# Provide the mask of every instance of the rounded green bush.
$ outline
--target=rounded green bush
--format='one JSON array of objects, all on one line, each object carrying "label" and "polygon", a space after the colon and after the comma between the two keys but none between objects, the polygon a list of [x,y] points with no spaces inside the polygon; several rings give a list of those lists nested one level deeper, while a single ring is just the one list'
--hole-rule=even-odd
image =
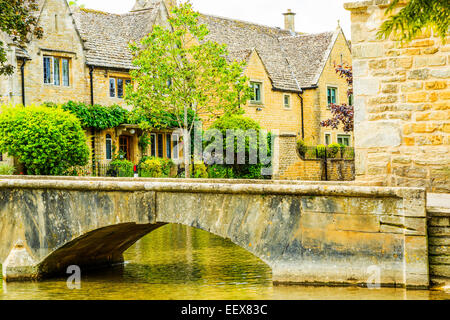
[{"label": "rounded green bush", "polygon": [[157,178],[162,177],[163,173],[162,163],[158,160],[158,159],[154,158],[152,159],[148,159],[142,163],[141,162],[140,169],[141,170],[140,175],[141,177],[150,178]]},{"label": "rounded green bush", "polygon": [[193,178],[202,179],[206,179],[209,177],[207,168],[205,164],[201,163],[197,163],[196,165],[195,163],[195,171],[191,163],[190,168],[192,175]]},{"label": "rounded green bush", "polygon": [[4,152],[17,159],[24,167],[24,172],[29,175],[64,175],[68,169],[74,166],[84,166],[88,163],[89,151],[85,135],[79,119],[74,115],[59,108],[51,108],[43,106],[32,106],[26,107],[18,106],[16,107],[3,107],[0,116],[0,152]]},{"label": "rounded green bush", "polygon": [[339,152],[341,148],[340,144],[334,143],[332,145],[331,143],[328,147],[329,150],[328,155],[329,158],[335,158],[338,153]]},{"label": "rounded green bush", "polygon": [[118,177],[134,177],[134,167],[133,163],[127,160],[123,160],[117,159],[110,163],[110,168],[109,166],[108,174],[109,176]]}]

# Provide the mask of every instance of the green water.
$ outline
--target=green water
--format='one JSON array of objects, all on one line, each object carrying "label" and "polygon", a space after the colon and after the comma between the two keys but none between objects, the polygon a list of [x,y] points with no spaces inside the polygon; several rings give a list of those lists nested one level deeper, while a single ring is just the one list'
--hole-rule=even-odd
[{"label": "green water", "polygon": [[407,291],[403,289],[387,289],[371,290],[363,288],[314,287],[296,286],[273,286],[271,280],[271,270],[261,261],[251,254],[228,241],[199,230],[176,225],[168,225],[155,231],[140,241],[125,253],[126,264],[104,271],[82,275],[81,290],[68,290],[65,278],[33,283],[0,283],[0,299],[37,299],[41,300],[54,299],[111,299],[180,300],[233,299],[284,300],[307,299],[450,299],[450,293],[438,291]]}]

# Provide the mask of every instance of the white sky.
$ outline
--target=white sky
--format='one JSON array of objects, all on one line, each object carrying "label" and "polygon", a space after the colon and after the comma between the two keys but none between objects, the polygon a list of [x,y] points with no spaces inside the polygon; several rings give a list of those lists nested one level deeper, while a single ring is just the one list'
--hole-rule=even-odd
[{"label": "white sky", "polygon": [[[281,15],[289,9],[296,13],[296,30],[302,32],[311,33],[315,33],[335,30],[339,19],[342,27],[347,38],[351,39],[350,28],[350,13],[342,7],[344,3],[354,1],[352,0],[191,0],[196,10],[203,13],[238,19],[270,26],[279,27],[284,27],[284,17]],[[136,0],[78,0],[79,4],[83,4],[88,8],[95,9],[112,13],[124,13],[130,11]]]}]

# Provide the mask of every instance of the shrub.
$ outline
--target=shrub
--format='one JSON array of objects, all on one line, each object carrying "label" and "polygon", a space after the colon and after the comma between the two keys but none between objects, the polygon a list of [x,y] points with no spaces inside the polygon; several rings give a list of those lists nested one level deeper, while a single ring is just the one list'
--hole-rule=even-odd
[{"label": "shrub", "polygon": [[43,106],[32,106],[28,107],[18,106],[16,107],[4,107],[0,117],[0,152],[4,152],[17,159],[24,167],[24,173],[32,175],[64,175],[69,168],[75,166],[83,166],[87,164],[89,155],[86,138],[80,122],[74,115],[59,108],[50,108]]},{"label": "shrub", "polygon": [[195,172],[191,163],[190,168],[192,175],[193,178],[201,179],[205,179],[209,177],[206,165],[203,163],[197,163],[199,164],[195,164]]},{"label": "shrub", "polygon": [[335,158],[340,150],[342,145],[335,143],[328,145],[328,157],[331,158]]},{"label": "shrub", "polygon": [[[259,156],[259,148],[267,148],[267,155],[271,156],[271,135],[268,133],[267,140],[261,141],[259,134],[261,129],[259,123],[252,119],[241,115],[229,115],[227,114],[215,121],[210,128],[219,130],[223,136],[223,146],[226,155],[227,140],[226,139],[228,130],[243,130],[241,131],[254,130],[257,134],[257,140],[246,138],[245,144],[245,164],[241,165],[237,164],[237,153],[244,150],[239,150],[239,144],[235,141],[234,147],[235,159],[234,164],[230,165],[225,164],[221,166],[230,170],[234,178],[251,179],[256,179],[267,178],[267,176],[262,176],[261,170],[264,166]],[[250,151],[258,153],[257,164],[249,164],[250,157],[249,156]]]},{"label": "shrub", "polygon": [[305,142],[302,140],[298,140],[297,143],[297,149],[299,153],[302,156],[300,157],[305,157],[307,151],[307,147]]},{"label": "shrub", "polygon": [[111,162],[109,168],[107,175],[109,176],[116,177],[134,177],[134,168],[133,163],[127,160],[122,160],[116,159]]},{"label": "shrub", "polygon": [[318,158],[325,158],[325,156],[327,148],[325,145],[318,145],[316,148],[316,150]]},{"label": "shrub", "polygon": [[163,174],[162,164],[158,159],[154,158],[152,159],[148,159],[140,165],[140,175],[141,177],[150,178],[157,178],[162,176]]},{"label": "shrub", "polygon": [[15,171],[15,168],[13,166],[6,164],[0,164],[0,175],[13,175]]},{"label": "shrub", "polygon": [[170,159],[158,158],[154,157],[150,157],[146,156],[148,157],[143,157],[139,166],[140,172],[141,177],[155,177],[153,178],[162,177],[170,177],[171,175],[172,168],[176,167],[175,166],[174,162]]},{"label": "shrub", "polygon": [[233,174],[232,169],[221,165],[213,165],[208,168],[208,177],[212,179],[229,179],[233,178]]}]

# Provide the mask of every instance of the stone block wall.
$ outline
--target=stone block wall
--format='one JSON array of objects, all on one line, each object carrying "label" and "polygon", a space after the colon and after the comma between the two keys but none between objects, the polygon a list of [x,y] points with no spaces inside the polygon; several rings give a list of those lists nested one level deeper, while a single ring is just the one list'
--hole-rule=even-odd
[{"label": "stone block wall", "polygon": [[355,174],[354,160],[331,159],[327,160],[327,170],[325,170],[325,164],[323,160],[319,159],[309,159],[305,160],[300,157],[297,151],[297,138],[295,134],[280,134],[278,141],[278,148],[279,153],[278,160],[278,172],[272,177],[276,180],[294,180],[317,181],[322,181],[326,180],[333,181],[350,181],[354,180]]},{"label": "stone block wall", "polygon": [[[353,62],[355,90],[355,143],[357,151],[356,172],[358,181],[377,181],[389,186],[401,186],[424,187],[433,192],[450,192],[450,36],[445,43],[430,30],[425,31],[410,43],[401,43],[392,38],[380,41],[376,36],[380,26],[388,17],[384,14],[390,0],[371,0],[346,4],[345,8],[351,11]],[[409,1],[402,0],[398,11]]]}]

